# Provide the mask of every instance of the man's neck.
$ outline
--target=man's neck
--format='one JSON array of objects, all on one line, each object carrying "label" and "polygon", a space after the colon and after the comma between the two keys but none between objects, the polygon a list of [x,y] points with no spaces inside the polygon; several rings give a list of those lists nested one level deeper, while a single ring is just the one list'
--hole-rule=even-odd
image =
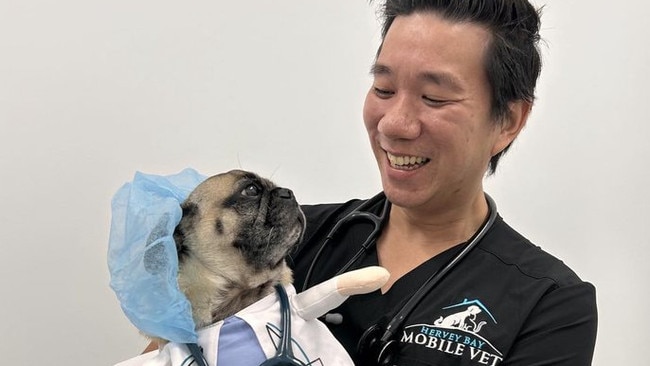
[{"label": "man's neck", "polygon": [[432,210],[425,211],[421,208],[406,208],[393,205],[391,209],[389,220],[377,243],[378,263],[386,268],[392,274],[387,284],[382,289],[385,293],[396,280],[433,257],[457,245],[467,241],[479,230],[488,214],[488,206],[482,193],[478,198],[463,206],[458,206],[453,209],[436,212]]}]

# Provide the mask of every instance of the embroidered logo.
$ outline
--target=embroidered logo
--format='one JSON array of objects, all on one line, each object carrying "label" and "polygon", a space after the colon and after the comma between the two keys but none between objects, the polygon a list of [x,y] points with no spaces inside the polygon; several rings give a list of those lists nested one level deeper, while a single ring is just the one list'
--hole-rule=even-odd
[{"label": "embroidered logo", "polygon": [[431,349],[469,359],[480,365],[486,365],[495,366],[500,364],[504,355],[479,333],[483,328],[498,324],[496,320],[487,308],[478,299],[470,300],[465,298],[463,302],[442,308],[442,314],[431,324],[417,324],[405,326],[401,340],[402,343],[414,344]]}]

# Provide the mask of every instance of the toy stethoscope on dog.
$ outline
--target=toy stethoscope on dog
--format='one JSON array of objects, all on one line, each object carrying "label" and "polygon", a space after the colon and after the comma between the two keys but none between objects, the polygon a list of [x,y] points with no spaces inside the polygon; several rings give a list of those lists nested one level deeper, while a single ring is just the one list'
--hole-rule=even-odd
[{"label": "toy stethoscope on dog", "polygon": [[[363,365],[390,365],[397,350],[398,344],[394,337],[398,330],[403,324],[406,318],[426,295],[439,283],[441,279],[461,261],[481,240],[496,220],[497,210],[495,202],[489,195],[485,194],[489,212],[488,216],[481,226],[467,242],[463,249],[441,269],[430,276],[423,284],[399,309],[393,317],[384,324],[375,324],[366,330],[359,341],[357,351]],[[388,218],[391,204],[382,192],[374,197],[363,203],[337,222],[327,235],[311,263],[304,280],[303,291],[307,288],[315,265],[323,250],[345,225],[351,225],[357,222],[369,222],[373,227],[372,231],[362,244],[359,250],[335,275],[341,274],[346,271],[366,253],[370,248],[376,244],[376,240]],[[385,202],[379,215],[370,212],[364,211],[383,199]]]},{"label": "toy stethoscope on dog", "polygon": [[263,362],[260,366],[307,366],[294,356],[291,345],[291,313],[287,294],[284,288],[280,285],[276,285],[275,288],[280,301],[281,315],[281,339],[275,356]]},{"label": "toy stethoscope on dog", "polygon": [[[280,341],[275,355],[263,362],[260,366],[308,366],[294,356],[291,344],[291,311],[288,296],[283,286],[279,284],[275,286],[276,293],[279,299],[281,319],[280,324]],[[196,343],[188,343],[187,346],[194,360],[198,366],[207,366],[207,361],[203,355],[202,350]]]}]

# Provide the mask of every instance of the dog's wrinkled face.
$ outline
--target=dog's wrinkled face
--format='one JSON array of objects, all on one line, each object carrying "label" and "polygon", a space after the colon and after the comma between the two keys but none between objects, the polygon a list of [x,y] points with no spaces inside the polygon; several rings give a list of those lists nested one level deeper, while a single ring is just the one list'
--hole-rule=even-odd
[{"label": "dog's wrinkled face", "polygon": [[183,204],[183,217],[174,234],[178,249],[181,268],[186,257],[193,257],[210,270],[226,272],[234,266],[243,266],[244,271],[258,271],[271,270],[283,264],[286,256],[300,241],[304,228],[305,221],[303,213],[290,190],[276,186],[270,181],[247,171],[235,170],[208,178],[195,189]]}]

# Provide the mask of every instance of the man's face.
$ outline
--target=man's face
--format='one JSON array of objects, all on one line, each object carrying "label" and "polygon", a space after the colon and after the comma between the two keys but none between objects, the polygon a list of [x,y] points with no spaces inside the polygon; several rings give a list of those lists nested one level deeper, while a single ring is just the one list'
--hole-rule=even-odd
[{"label": "man's face", "polygon": [[485,53],[490,41],[490,35],[487,30],[477,24],[449,22],[432,13],[417,13],[409,16],[398,16],[391,25],[372,70],[374,81],[364,104],[364,119],[373,151],[379,166],[384,190],[394,204],[405,207],[441,207],[470,201],[482,192],[482,182],[490,157],[505,146],[500,129],[490,118],[491,96],[484,66]]}]

